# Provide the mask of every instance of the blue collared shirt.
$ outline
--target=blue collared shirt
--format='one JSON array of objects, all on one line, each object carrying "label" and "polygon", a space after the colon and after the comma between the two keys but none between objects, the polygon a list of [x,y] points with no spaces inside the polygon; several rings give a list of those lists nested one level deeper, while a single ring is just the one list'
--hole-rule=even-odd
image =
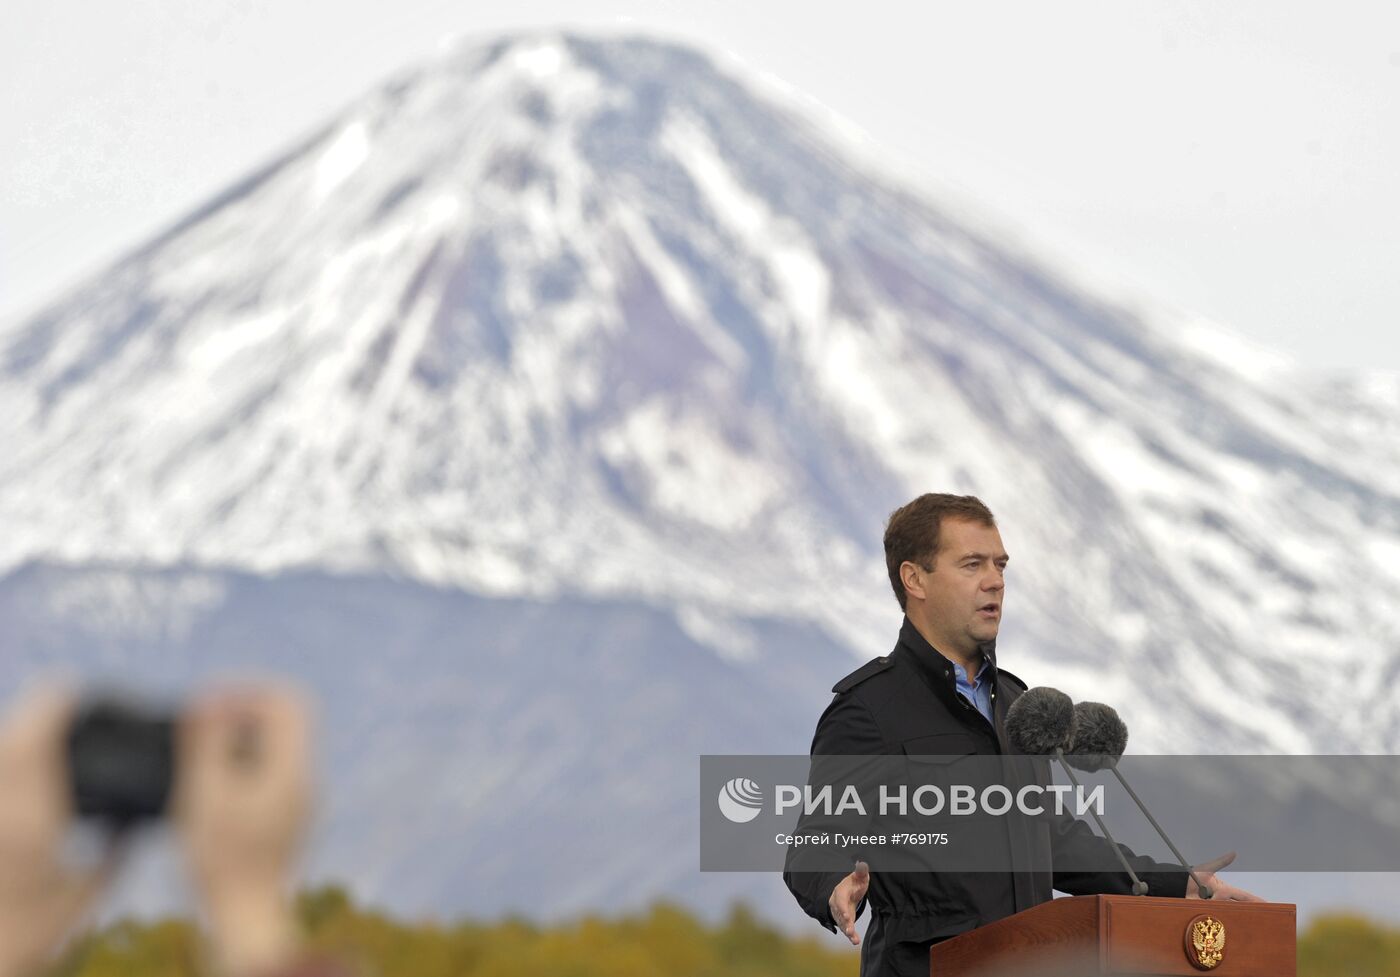
[{"label": "blue collared shirt", "polygon": [[991,698],[991,682],[983,679],[990,665],[988,658],[984,655],[976,677],[973,681],[969,681],[966,671],[961,664],[954,662],[955,682],[956,691],[971,704],[994,726]]}]

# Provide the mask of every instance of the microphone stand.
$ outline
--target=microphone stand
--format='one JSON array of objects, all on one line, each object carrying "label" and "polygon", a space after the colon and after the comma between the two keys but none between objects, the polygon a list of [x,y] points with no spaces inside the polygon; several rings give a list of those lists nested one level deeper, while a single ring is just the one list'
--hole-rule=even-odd
[{"label": "microphone stand", "polygon": [[[1128,862],[1098,812],[1091,807],[1090,811],[1102,832],[1110,844],[1120,863],[1132,880],[1132,895],[1146,895],[1148,891],[1148,885],[1141,881]],[[1065,759],[1063,749],[1058,747],[1055,752],[1055,757],[1078,790],[1082,791],[1082,786]]]},{"label": "microphone stand", "polygon": [[1164,831],[1117,768],[1117,757],[1112,757],[1107,764],[1118,780],[1165,842],[1193,881],[1197,884],[1199,897],[1204,900],[1213,898],[1213,890],[1202,882]]}]

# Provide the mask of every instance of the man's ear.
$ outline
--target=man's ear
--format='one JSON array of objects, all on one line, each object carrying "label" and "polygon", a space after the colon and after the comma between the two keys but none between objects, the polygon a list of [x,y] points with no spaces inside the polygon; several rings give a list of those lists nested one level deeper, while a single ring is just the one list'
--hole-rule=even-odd
[{"label": "man's ear", "polygon": [[900,576],[907,596],[921,600],[926,599],[926,592],[922,583],[921,568],[911,561],[904,561],[900,567]]}]

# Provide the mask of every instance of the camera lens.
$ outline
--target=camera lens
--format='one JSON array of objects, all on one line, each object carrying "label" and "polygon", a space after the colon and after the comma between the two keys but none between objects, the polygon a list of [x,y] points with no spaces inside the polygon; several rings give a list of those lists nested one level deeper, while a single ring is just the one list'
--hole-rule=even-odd
[{"label": "camera lens", "polygon": [[173,718],[110,699],[96,699],[81,707],[70,729],[68,739],[68,756],[75,812],[80,816],[94,818],[122,826],[163,816],[169,799],[174,765]]}]

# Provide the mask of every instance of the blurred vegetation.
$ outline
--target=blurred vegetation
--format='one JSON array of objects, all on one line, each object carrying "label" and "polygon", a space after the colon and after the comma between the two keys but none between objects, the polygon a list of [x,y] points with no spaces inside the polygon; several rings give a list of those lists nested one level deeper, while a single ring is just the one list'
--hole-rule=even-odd
[{"label": "blurred vegetation", "polygon": [[[714,977],[854,977],[858,970],[858,954],[814,937],[792,938],[760,921],[743,905],[734,907],[722,924],[708,925],[674,904],[658,903],[643,914],[606,919],[594,916],[546,927],[514,918],[493,923],[405,921],[355,905],[344,890],[333,886],[303,892],[296,904],[310,952],[332,954],[366,977]],[[55,977],[194,977],[205,972],[197,929],[185,919],[151,922],[122,922],[88,933],[75,941],[55,971]]]},{"label": "blurred vegetation", "polygon": [[1387,927],[1358,915],[1348,914],[1317,916],[1299,938],[1298,951],[1298,972],[1301,977],[1400,977],[1400,928]]},{"label": "blurred vegetation", "polygon": [[[298,898],[297,911],[312,951],[336,955],[366,977],[736,977],[854,977],[858,970],[858,954],[814,937],[792,938],[758,920],[746,907],[736,906],[722,924],[708,925],[680,907],[660,902],[643,914],[607,919],[592,917],[546,927],[514,918],[495,923],[404,921],[355,905],[342,888],[331,886],[307,891]],[[204,972],[201,946],[195,926],[183,919],[148,922],[122,921],[77,939],[54,972],[56,977],[193,977]],[[1400,931],[1356,915],[1336,914],[1317,918],[1298,936],[1299,977],[1400,977]]]}]

